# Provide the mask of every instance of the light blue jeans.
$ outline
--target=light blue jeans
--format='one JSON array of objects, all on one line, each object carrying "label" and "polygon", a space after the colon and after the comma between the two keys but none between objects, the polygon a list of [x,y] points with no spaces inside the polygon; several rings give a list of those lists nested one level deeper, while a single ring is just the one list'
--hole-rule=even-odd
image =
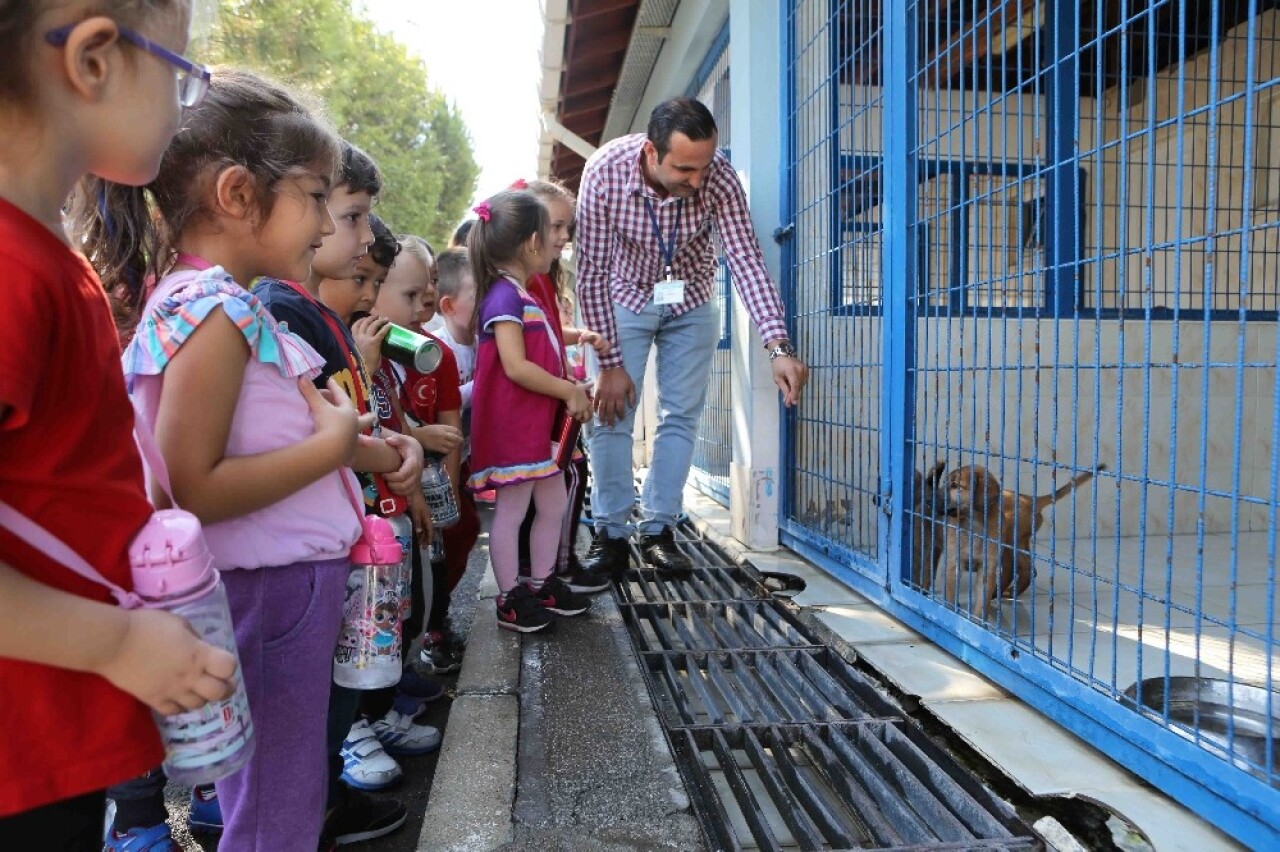
[{"label": "light blue jeans", "polygon": [[[650,349],[657,346],[657,384],[659,421],[653,446],[652,463],[642,489],[640,534],[655,534],[674,523],[682,508],[682,494],[692,461],[696,432],[704,405],[719,328],[715,303],[709,302],[682,315],[673,317],[669,306],[658,306],[651,300],[638,315],[618,305],[613,305],[622,364],[634,384],[638,402]],[[628,537],[634,500],[632,458],[635,407],[610,428],[595,421],[589,443],[593,483],[591,507],[596,530],[614,538]]]}]

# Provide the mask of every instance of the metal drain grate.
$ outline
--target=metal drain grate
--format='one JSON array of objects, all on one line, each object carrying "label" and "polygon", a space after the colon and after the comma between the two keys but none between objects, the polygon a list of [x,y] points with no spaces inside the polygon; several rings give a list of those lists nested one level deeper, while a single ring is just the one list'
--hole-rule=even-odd
[{"label": "metal drain grate", "polygon": [[826,648],[805,650],[729,653],[692,653],[642,654],[664,718],[670,726],[737,725],[900,719],[902,713],[867,679]]},{"label": "metal drain grate", "polygon": [[686,528],[680,547],[696,561],[693,576],[680,580],[658,579],[652,571],[632,567],[614,588],[627,630],[707,838],[715,849],[879,849],[883,850],[1036,849],[1043,847],[1013,810],[929,740],[877,684],[813,638],[803,624],[752,577]]},{"label": "metal drain grate", "polygon": [[937,750],[914,726],[900,722],[853,725],[801,725],[758,728],[700,728],[673,732],[672,739],[678,761],[687,768],[705,831],[716,849],[928,849],[1036,849],[1039,845],[1011,812]]},{"label": "metal drain grate", "polygon": [[711,603],[639,603],[625,609],[623,613],[631,630],[638,635],[642,647],[670,651],[724,649],[746,650],[809,646],[810,642],[797,619],[766,601],[732,601]]},{"label": "metal drain grate", "polygon": [[[631,572],[619,590],[623,603],[641,603],[657,601],[690,602],[732,601],[755,598],[768,598],[767,592],[754,584],[739,567],[729,568],[701,565],[690,577],[677,579],[659,578],[651,572]],[[638,560],[638,555],[633,553],[633,560]]]}]

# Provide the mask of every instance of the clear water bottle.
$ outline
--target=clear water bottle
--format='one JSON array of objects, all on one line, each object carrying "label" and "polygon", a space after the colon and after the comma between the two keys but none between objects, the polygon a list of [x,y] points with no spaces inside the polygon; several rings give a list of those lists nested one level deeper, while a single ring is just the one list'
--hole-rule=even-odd
[{"label": "clear water bottle", "polygon": [[459,520],[460,515],[451,480],[444,462],[444,456],[429,452],[425,457],[422,478],[422,489],[432,520],[434,528],[438,530],[450,527]]},{"label": "clear water bottle", "polygon": [[352,568],[347,582],[343,621],[334,660],[333,677],[337,685],[360,690],[377,689],[397,684],[402,674],[401,655],[402,632],[400,616],[400,568],[404,554],[393,527],[384,517],[366,516],[363,520],[362,537],[351,549]]},{"label": "clear water bottle", "polygon": [[412,522],[407,514],[388,516],[386,519],[392,526],[396,539],[401,546],[403,553],[399,570],[400,606],[400,618],[402,622],[410,618],[412,607],[412,573],[413,567],[412,548],[416,547]]},{"label": "clear water bottle", "polygon": [[445,552],[442,534],[437,528],[433,533],[428,554],[428,559],[429,563],[433,563],[441,561],[445,558]]},{"label": "clear water bottle", "polygon": [[172,781],[185,785],[208,784],[225,777],[240,769],[254,753],[254,730],[240,666],[226,592],[207,547],[199,520],[189,512],[173,509],[156,512],[152,520],[129,548],[134,590],[152,608],[167,610],[187,620],[201,640],[237,655],[233,694],[224,700],[211,702],[198,709],[167,716],[154,714],[165,748],[164,770]]}]

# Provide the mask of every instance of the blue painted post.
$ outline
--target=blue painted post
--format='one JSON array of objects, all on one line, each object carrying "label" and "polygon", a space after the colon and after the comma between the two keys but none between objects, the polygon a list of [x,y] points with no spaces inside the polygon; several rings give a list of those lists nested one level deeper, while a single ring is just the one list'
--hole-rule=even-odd
[{"label": "blue painted post", "polygon": [[[782,152],[777,189],[779,198],[779,225],[775,233],[775,242],[779,244],[781,274],[779,280],[786,313],[790,320],[789,331],[794,331],[796,303],[794,171],[795,154],[794,127],[794,66],[796,53],[793,16],[795,4],[794,0],[777,3],[781,58],[778,85],[780,100],[777,138],[781,141]],[[790,471],[795,469],[794,436],[794,417],[782,420],[778,450],[781,470]],[[793,516],[795,499],[793,477],[783,474],[779,480],[779,520]]]},{"label": "blue painted post", "polygon": [[1080,247],[1080,178],[1076,157],[1080,99],[1079,74],[1080,19],[1079,0],[1046,0],[1046,20],[1049,24],[1049,64],[1045,81],[1047,112],[1047,161],[1049,168],[1046,183],[1046,217],[1045,252],[1046,264],[1044,310],[1057,318],[1075,316],[1079,299],[1078,263]]},{"label": "blue painted post", "polygon": [[898,0],[883,0],[884,20],[882,82],[884,90],[883,135],[884,204],[883,239],[884,300],[882,338],[884,365],[881,465],[882,504],[891,508],[889,522],[881,525],[880,551],[887,587],[899,584],[911,571],[904,544],[911,525],[904,524],[914,467],[909,448],[914,440],[915,386],[914,382],[916,275],[916,219],[918,183],[916,45],[915,5]]}]

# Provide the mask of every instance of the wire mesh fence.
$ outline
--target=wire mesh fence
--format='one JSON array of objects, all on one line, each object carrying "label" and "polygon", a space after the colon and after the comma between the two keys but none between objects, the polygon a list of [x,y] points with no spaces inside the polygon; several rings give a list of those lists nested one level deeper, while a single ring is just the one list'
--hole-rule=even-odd
[{"label": "wire mesh fence", "polygon": [[[783,535],[885,591],[898,606],[927,618],[945,638],[1046,689],[1054,716],[1071,704],[1083,734],[1095,723],[1149,744],[1148,778],[1182,792],[1219,823],[1275,827],[1280,808],[1276,631],[1280,405],[1276,324],[1280,298],[1280,121],[1279,12],[1272,1],[914,0],[905,4],[793,0],[787,4],[790,215],[795,234],[785,250],[796,337],[813,372],[810,389],[786,433],[791,472]],[[1231,779],[1247,795],[1233,806],[1193,772],[1166,769],[1184,759]]]}]

